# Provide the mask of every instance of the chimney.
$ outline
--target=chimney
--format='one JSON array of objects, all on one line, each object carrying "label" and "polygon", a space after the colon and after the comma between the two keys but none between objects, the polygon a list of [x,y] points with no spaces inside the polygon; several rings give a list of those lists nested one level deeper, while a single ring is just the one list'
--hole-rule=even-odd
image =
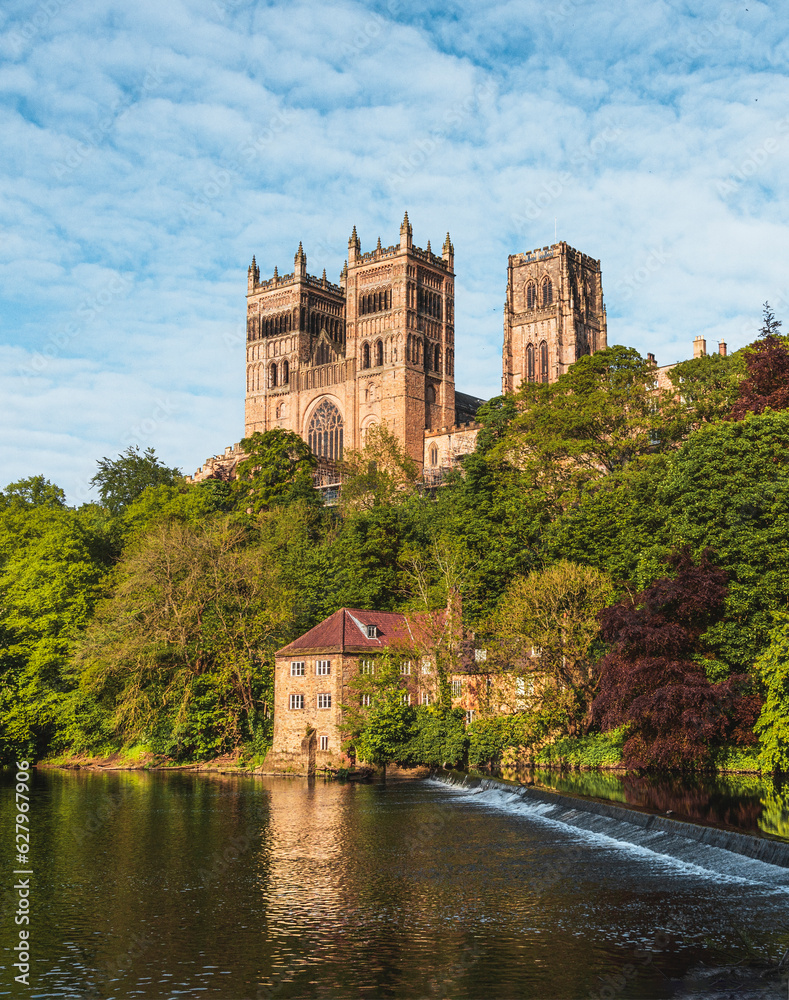
[{"label": "chimney", "polygon": [[694,359],[706,356],[706,343],[705,338],[700,335],[694,338],[693,347],[693,355]]},{"label": "chimney", "polygon": [[647,355],[647,359],[650,364],[656,365],[656,358],[654,353],[650,352]]},{"label": "chimney", "polygon": [[727,345],[725,341],[720,341],[718,347],[718,352],[720,356],[725,357],[727,356]]}]

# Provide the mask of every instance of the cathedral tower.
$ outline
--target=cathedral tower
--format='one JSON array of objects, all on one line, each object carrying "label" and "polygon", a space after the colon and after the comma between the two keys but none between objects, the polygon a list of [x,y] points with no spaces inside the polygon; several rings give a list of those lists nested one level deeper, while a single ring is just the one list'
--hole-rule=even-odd
[{"label": "cathedral tower", "polygon": [[337,461],[345,449],[359,449],[370,426],[384,422],[421,468],[423,462],[425,431],[455,424],[454,355],[454,249],[447,233],[440,256],[414,245],[412,229],[406,212],[396,244],[363,253],[355,226],[348,244],[348,258],[338,286],[308,274],[302,244],[295,255],[293,273],[261,281],[255,257],[248,270],[246,436],[278,426],[298,433],[317,455]]},{"label": "cathedral tower", "polygon": [[515,392],[524,381],[553,382],[583,354],[590,354],[607,346],[606,314],[603,299],[600,262],[562,243],[509,257],[507,293],[504,311],[503,392]]}]

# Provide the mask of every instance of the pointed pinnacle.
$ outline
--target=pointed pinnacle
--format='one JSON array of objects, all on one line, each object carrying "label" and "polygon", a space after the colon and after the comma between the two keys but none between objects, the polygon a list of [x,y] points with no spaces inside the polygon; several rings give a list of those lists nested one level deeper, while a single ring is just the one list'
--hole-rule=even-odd
[{"label": "pointed pinnacle", "polygon": [[430,240],[428,240],[427,245],[427,252],[429,253],[433,252],[431,250],[431,244]]},{"label": "pointed pinnacle", "polygon": [[377,249],[379,252],[382,248],[380,236],[379,235],[377,242]]}]

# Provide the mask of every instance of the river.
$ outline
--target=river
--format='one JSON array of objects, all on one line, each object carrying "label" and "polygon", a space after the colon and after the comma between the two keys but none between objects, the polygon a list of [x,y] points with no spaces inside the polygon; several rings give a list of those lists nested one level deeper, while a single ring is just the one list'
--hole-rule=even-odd
[{"label": "river", "polygon": [[[306,998],[466,998],[478,1000],[728,996],[725,975],[709,971],[756,959],[777,962],[789,942],[789,871],[741,859],[734,876],[707,864],[702,850],[695,865],[546,820],[525,804],[513,809],[501,796],[424,781],[362,785],[297,779],[146,772],[41,772],[33,776],[31,932],[32,991],[13,991],[13,877],[4,865],[1,996],[115,998],[216,997],[228,1000]],[[11,775],[4,775],[0,844],[12,844]],[[786,981],[757,986],[737,996],[787,996]]]}]

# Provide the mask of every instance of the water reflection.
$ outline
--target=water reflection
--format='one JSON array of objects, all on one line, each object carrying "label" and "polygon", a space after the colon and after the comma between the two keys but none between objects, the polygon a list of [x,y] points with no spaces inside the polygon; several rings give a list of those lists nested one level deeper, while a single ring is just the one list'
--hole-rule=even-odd
[{"label": "water reflection", "polygon": [[[228,1000],[283,1000],[308,997],[442,998],[599,996],[629,966],[637,971],[616,996],[674,997],[678,980],[697,962],[748,958],[743,941],[779,958],[785,947],[785,896],[759,883],[728,882],[665,860],[494,807],[472,793],[424,782],[360,786],[297,779],[245,778],[193,774],[46,772],[33,777],[34,861],[39,878],[34,884],[35,995],[57,998],[194,997],[203,993]],[[14,995],[9,956],[14,941],[12,921],[4,919],[0,928],[3,962],[0,996]],[[12,838],[13,813],[0,812],[0,843]],[[4,796],[13,789],[7,774],[0,777]]]},{"label": "water reflection", "polygon": [[735,775],[655,776],[605,771],[558,771],[537,768],[533,770],[504,769],[498,773],[503,777],[572,795],[588,796],[624,804],[660,814],[746,833],[759,834],[789,840],[789,783],[782,783],[751,774]]}]

